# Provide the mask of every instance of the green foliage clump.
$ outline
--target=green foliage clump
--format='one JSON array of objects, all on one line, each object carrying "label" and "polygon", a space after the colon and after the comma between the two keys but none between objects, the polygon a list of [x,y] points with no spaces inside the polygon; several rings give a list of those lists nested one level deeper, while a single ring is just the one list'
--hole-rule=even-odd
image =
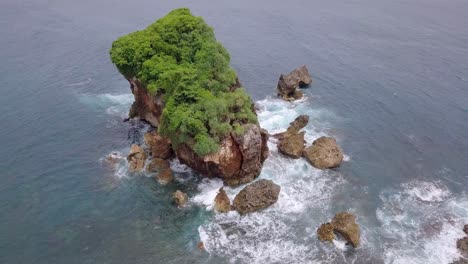
[{"label": "green foliage clump", "polygon": [[242,125],[249,123],[258,123],[257,118],[252,109],[252,101],[243,88],[236,89],[232,92],[228,89],[236,83],[236,73],[230,66],[230,58],[228,52],[216,39],[212,28],[207,25],[202,18],[193,16],[187,8],[182,8],[174,10],[145,29],[131,33],[114,41],[110,53],[112,61],[127,79],[137,78],[144,84],[150,93],[164,95],[165,105],[158,130],[163,135],[170,137],[175,146],[182,143],[189,144],[198,155],[203,156],[217,151],[221,140],[227,135],[232,132],[239,134],[243,133]]}]

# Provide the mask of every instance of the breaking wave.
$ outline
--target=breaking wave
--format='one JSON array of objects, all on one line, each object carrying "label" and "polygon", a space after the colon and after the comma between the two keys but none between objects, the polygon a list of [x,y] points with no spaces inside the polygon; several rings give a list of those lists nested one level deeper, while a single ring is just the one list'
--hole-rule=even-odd
[{"label": "breaking wave", "polygon": [[385,263],[414,263],[429,264],[450,263],[460,257],[456,244],[457,239],[463,237],[462,227],[468,220],[468,200],[465,194],[457,195],[452,194],[445,185],[439,182],[413,181],[402,184],[400,190],[390,189],[383,191],[380,196],[383,205],[376,210],[376,215],[382,226],[380,230],[382,238]]}]

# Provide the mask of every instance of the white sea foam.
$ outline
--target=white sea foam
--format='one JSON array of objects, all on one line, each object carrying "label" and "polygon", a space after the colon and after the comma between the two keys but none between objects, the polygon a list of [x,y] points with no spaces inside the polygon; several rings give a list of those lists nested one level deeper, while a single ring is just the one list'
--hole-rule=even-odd
[{"label": "white sea foam", "polygon": [[[227,214],[215,214],[212,220],[208,223],[199,227],[200,238],[203,242],[207,251],[225,257],[233,263],[327,263],[342,255],[331,252],[329,248],[319,248],[315,236],[315,229],[331,215],[329,204],[333,196],[346,181],[339,173],[321,171],[312,167],[303,159],[290,159],[277,152],[276,148],[275,139],[271,138],[269,143],[270,151],[270,156],[265,162],[262,172],[259,178],[270,179],[282,187],[277,203],[261,212],[241,216],[234,211]],[[276,133],[286,130],[290,123],[300,114],[310,114],[313,125],[309,125],[305,128],[307,141],[311,142],[320,136],[325,135],[322,131],[323,125],[313,117],[323,111],[309,109],[306,101],[292,104],[276,99],[269,99],[256,102],[260,110],[258,114],[261,125],[271,133]],[[197,203],[206,206],[208,210],[212,209],[212,203],[221,183],[208,180],[202,183],[199,194],[192,199]],[[241,186],[236,188],[224,187],[231,200],[245,186]],[[301,229],[295,223],[303,220],[307,218],[311,228]]]},{"label": "white sea foam", "polygon": [[198,185],[199,193],[191,199],[194,203],[200,205],[205,206],[208,210],[212,210],[213,208],[214,200],[217,194],[219,189],[223,186],[223,184],[222,180],[218,179],[203,179],[201,183]]},{"label": "white sea foam", "polygon": [[101,110],[103,109],[106,113],[110,115],[122,117],[126,117],[129,109],[134,100],[132,93],[120,94],[115,94],[105,93],[103,94],[83,94],[79,96],[79,100],[86,105],[92,108],[95,108]]},{"label": "white sea foam", "polygon": [[468,220],[468,200],[465,194],[454,196],[441,182],[413,181],[401,185],[401,190],[390,189],[383,192],[380,197],[384,205],[376,210],[376,215],[382,226],[381,231],[385,263],[411,263],[432,264],[449,263],[461,256],[456,248],[456,240],[464,235],[462,229],[463,224]]}]

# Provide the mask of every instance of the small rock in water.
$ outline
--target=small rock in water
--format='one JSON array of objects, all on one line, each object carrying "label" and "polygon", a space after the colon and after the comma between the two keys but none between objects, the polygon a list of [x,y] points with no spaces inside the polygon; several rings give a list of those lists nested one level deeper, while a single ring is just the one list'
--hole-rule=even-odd
[{"label": "small rock in water", "polygon": [[326,224],[322,224],[317,230],[317,235],[320,241],[333,241],[336,237],[334,233],[334,229],[332,224],[330,223],[324,223]]},{"label": "small rock in water", "polygon": [[467,223],[464,227],[463,232],[464,230],[465,234],[468,234],[468,225]]},{"label": "small rock in water", "polygon": [[319,169],[325,169],[332,168],[336,167],[340,165],[342,161],[344,156],[342,152],[335,139],[330,137],[321,137],[314,141],[312,145],[306,148],[303,153],[304,157],[315,167]]},{"label": "small rock in water", "polygon": [[205,247],[203,242],[201,240],[199,243],[198,241],[197,248],[201,251],[205,251]]},{"label": "small rock in water", "polygon": [[188,201],[188,195],[179,190],[177,190],[177,191],[173,193],[173,199],[175,203],[178,207],[182,207],[186,205]]},{"label": "small rock in water", "polygon": [[164,170],[170,168],[170,165],[168,161],[160,158],[153,158],[147,167],[147,172],[156,172]]},{"label": "small rock in water", "polygon": [[132,144],[130,152],[127,158],[129,164],[129,168],[130,172],[132,172],[141,171],[144,167],[147,155],[146,154],[144,150],[139,146],[135,144]]},{"label": "small rock in water", "polygon": [[231,208],[230,200],[223,188],[222,186],[219,190],[219,191],[215,198],[214,202],[214,206],[215,210],[222,213],[228,212],[232,209]]},{"label": "small rock in water", "polygon": [[257,211],[268,207],[275,203],[278,199],[281,187],[270,180],[261,179],[247,186],[238,193],[235,198],[233,204],[235,209],[241,214],[245,214],[251,212]]},{"label": "small rock in water", "polygon": [[286,155],[297,159],[301,157],[304,150],[306,141],[304,139],[305,132],[298,132],[308,124],[309,118],[307,115],[300,115],[291,123],[286,132],[283,132],[275,135],[279,140],[277,145],[279,152]]},{"label": "small rock in water", "polygon": [[360,230],[358,224],[355,222],[356,218],[354,214],[347,212],[341,212],[336,214],[334,218],[332,219],[331,224],[336,232],[340,233],[346,241],[347,241],[354,247],[358,247],[360,240]]},{"label": "small rock in water", "polygon": [[312,79],[305,65],[297,68],[288,74],[281,74],[280,78],[279,78],[277,87],[278,95],[282,97],[284,100],[291,101],[300,99],[303,97],[303,93],[296,88],[308,86],[312,83]]},{"label": "small rock in water", "polygon": [[164,185],[168,184],[173,181],[174,178],[173,175],[172,171],[169,169],[163,169],[165,170],[161,170],[156,176],[159,183]]}]

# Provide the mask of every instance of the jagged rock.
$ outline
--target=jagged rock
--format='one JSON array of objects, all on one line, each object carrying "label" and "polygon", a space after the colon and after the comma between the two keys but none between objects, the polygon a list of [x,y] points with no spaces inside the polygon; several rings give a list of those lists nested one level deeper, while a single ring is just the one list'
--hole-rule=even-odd
[{"label": "jagged rock", "polygon": [[457,241],[457,247],[459,251],[464,258],[468,258],[468,236],[462,238]]},{"label": "jagged rock", "polygon": [[214,207],[216,211],[221,212],[223,213],[228,212],[232,209],[231,208],[230,200],[223,188],[222,186],[219,190],[219,191],[215,198],[214,203]]},{"label": "jagged rock", "polygon": [[462,230],[466,233],[464,234],[468,234],[468,224],[466,224],[465,226],[464,224],[464,229]]},{"label": "jagged rock", "polygon": [[319,240],[326,241],[332,241],[337,237],[335,237],[333,225],[330,223],[324,223],[326,224],[322,224],[317,230],[317,235],[319,239]]},{"label": "jagged rock", "polygon": [[164,159],[158,158],[153,158],[147,167],[147,172],[155,172],[164,170],[170,168],[170,165],[168,161]]},{"label": "jagged rock", "polygon": [[124,159],[124,158],[121,153],[117,152],[113,152],[106,156],[105,160],[106,164],[110,166],[111,168],[115,169],[117,165],[120,161]]},{"label": "jagged rock", "polygon": [[305,65],[297,68],[288,74],[282,74],[279,79],[277,87],[278,92],[278,96],[281,96],[285,100],[290,101],[299,99],[303,96],[302,92],[297,90],[298,87],[304,87],[312,83],[312,79]]},{"label": "jagged rock", "polygon": [[337,144],[335,139],[330,137],[321,137],[314,141],[312,145],[304,149],[303,156],[315,167],[321,169],[333,168],[339,166],[343,159],[343,154],[341,150]]},{"label": "jagged rock", "polygon": [[283,137],[283,139],[279,141],[277,146],[280,153],[284,154],[293,158],[297,159],[301,157],[304,150],[306,141],[304,139],[305,132],[302,132],[297,134],[293,134]]},{"label": "jagged rock", "polygon": [[127,158],[129,164],[129,168],[130,172],[134,172],[141,171],[144,167],[147,155],[146,154],[144,150],[139,146],[135,144],[132,144],[130,152]]},{"label": "jagged rock", "polygon": [[278,199],[279,194],[281,187],[270,180],[261,179],[247,186],[238,193],[235,198],[233,204],[234,208],[241,214],[245,214],[251,212],[257,211],[268,207],[275,203]]},{"label": "jagged rock", "polygon": [[357,219],[354,214],[347,212],[341,212],[336,214],[334,218],[332,219],[331,224],[336,232],[342,235],[344,239],[354,247],[358,247],[360,240],[360,230],[358,225],[355,220]]},{"label": "jagged rock", "polygon": [[252,181],[260,174],[263,162],[268,154],[267,138],[260,129],[258,125],[250,124],[243,125],[244,133],[240,135],[233,133],[222,141],[218,152],[201,157],[195,154],[193,150],[185,144],[181,144],[177,147],[176,152],[177,156],[181,162],[187,165],[191,168],[206,176],[213,177],[219,177],[228,185],[235,186]]},{"label": "jagged rock", "polygon": [[308,124],[309,117],[306,115],[299,115],[294,121],[290,123],[290,125],[286,131],[275,135],[278,139],[278,143],[277,145],[279,152],[286,155],[296,159],[301,157],[305,147],[305,142],[304,138],[305,132],[298,132]]},{"label": "jagged rock", "polygon": [[457,260],[451,263],[452,264],[468,264],[468,259],[461,259]]},{"label": "jagged rock", "polygon": [[165,170],[161,170],[156,176],[159,183],[165,185],[173,181],[174,177],[172,171],[169,169],[163,169]]},{"label": "jagged rock", "polygon": [[172,196],[175,204],[179,207],[182,207],[186,205],[188,201],[188,195],[179,190],[175,191]]},{"label": "jagged rock", "polygon": [[168,159],[172,157],[173,156],[173,152],[171,142],[169,138],[163,137],[156,132],[157,131],[153,131],[144,134],[144,139],[146,144],[149,148],[152,156],[154,158]]}]

